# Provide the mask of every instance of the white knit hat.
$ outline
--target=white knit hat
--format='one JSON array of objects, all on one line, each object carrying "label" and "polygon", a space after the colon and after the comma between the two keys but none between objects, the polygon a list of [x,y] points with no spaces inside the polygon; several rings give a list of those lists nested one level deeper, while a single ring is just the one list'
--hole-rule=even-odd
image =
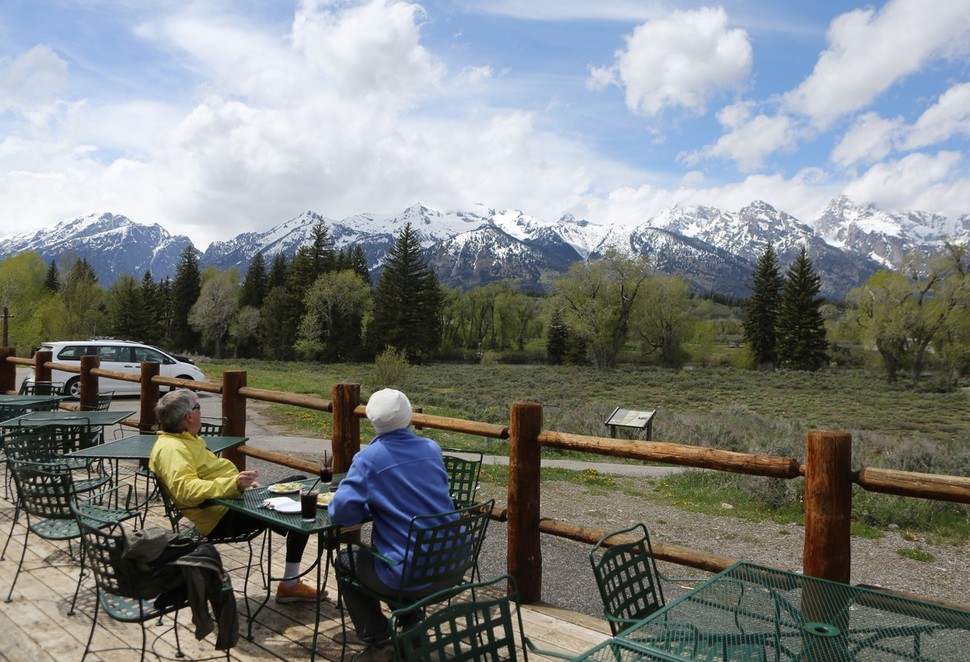
[{"label": "white knit hat", "polygon": [[406,427],[410,424],[412,416],[412,408],[406,395],[395,389],[383,389],[374,393],[369,399],[366,406],[366,414],[378,433],[382,434]]}]

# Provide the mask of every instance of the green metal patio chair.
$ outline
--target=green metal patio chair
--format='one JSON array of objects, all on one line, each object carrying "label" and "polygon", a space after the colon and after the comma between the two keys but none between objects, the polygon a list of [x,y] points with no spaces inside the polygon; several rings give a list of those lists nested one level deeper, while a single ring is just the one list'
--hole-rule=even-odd
[{"label": "green metal patio chair", "polygon": [[[82,544],[95,580],[97,594],[91,628],[82,658],[82,662],[91,651],[91,645],[101,609],[113,620],[125,623],[139,623],[141,630],[141,660],[144,660],[147,646],[146,622],[159,619],[168,614],[174,614],[173,626],[176,645],[176,657],[184,657],[179,640],[178,611],[189,605],[187,599],[179,600],[160,608],[156,606],[151,595],[147,600],[144,595],[144,575],[123,559],[125,539],[123,526],[117,522],[98,522],[86,517],[81,510],[75,509]],[[230,650],[226,650],[225,659],[230,660]],[[223,590],[232,590],[230,586],[223,585]]]},{"label": "green metal patio chair", "polygon": [[[538,649],[525,635],[520,611],[516,605],[517,595],[514,579],[511,575],[504,575],[488,581],[447,588],[407,607],[391,612],[392,636],[396,659],[405,662],[426,662],[430,660],[448,660],[529,661],[529,651],[549,657],[571,659],[569,655]],[[446,606],[432,612],[416,621],[415,617],[425,614],[425,607],[445,602]]]},{"label": "green metal patio chair", "polygon": [[[352,586],[355,591],[368,595],[389,605],[392,610],[404,608],[427,596],[428,590],[412,590],[412,586],[432,586],[440,588],[466,583],[464,578],[474,571],[489,522],[494,500],[484,502],[447,512],[415,516],[411,519],[408,535],[408,544],[402,559],[394,562],[368,546],[351,540],[346,551],[347,567],[342,569],[340,562],[334,568],[338,577],[338,602],[341,606],[341,624],[344,646],[347,640],[346,615],[342,600],[343,586]],[[374,562],[401,567],[401,582],[388,593],[376,591],[358,581],[354,558],[358,552],[374,556]]]},{"label": "green metal patio chair", "polygon": [[[443,449],[443,459],[449,478],[449,489],[456,508],[460,508],[471,504],[475,502],[476,493],[479,487],[479,479],[483,458],[483,454],[479,452],[454,449]],[[465,456],[472,455],[472,459]]]},{"label": "green metal patio chair", "polygon": [[[49,541],[72,541],[80,538],[80,529],[75,511],[79,513],[82,521],[109,522],[123,521],[138,516],[138,512],[130,509],[130,486],[126,485],[80,496],[75,487],[71,469],[65,465],[25,462],[10,458],[9,465],[16,486],[18,510],[25,512],[26,520],[23,545],[17,570],[11,583],[5,602],[10,602],[20,573],[23,569],[30,535],[33,534]],[[79,555],[80,570],[77,585],[68,614],[73,614],[85,566],[83,550]],[[3,560],[17,522],[15,518],[0,556]],[[108,505],[112,500],[124,506],[112,507]]]},{"label": "green metal patio chair", "polygon": [[[665,605],[663,582],[696,583],[703,580],[696,578],[667,578],[658,571],[646,525],[640,523],[633,526],[609,533],[598,541],[588,553],[595,580],[604,605],[604,614],[614,634],[653,613]],[[610,544],[611,539],[624,537],[628,541]]]}]

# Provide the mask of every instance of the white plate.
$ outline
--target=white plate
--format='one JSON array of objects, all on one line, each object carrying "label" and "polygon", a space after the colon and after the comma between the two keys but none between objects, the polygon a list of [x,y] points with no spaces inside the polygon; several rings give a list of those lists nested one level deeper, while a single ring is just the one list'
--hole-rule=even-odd
[{"label": "white plate", "polygon": [[274,494],[281,494],[296,493],[300,491],[301,487],[301,483],[295,482],[288,483],[280,483],[271,485],[267,487],[267,491]]},{"label": "white plate", "polygon": [[301,513],[301,503],[294,501],[290,501],[287,503],[281,503],[274,507],[274,511],[286,514]]},{"label": "white plate", "polygon": [[327,508],[330,502],[333,498],[334,494],[333,492],[324,492],[319,494],[317,498],[318,506],[323,508]]}]

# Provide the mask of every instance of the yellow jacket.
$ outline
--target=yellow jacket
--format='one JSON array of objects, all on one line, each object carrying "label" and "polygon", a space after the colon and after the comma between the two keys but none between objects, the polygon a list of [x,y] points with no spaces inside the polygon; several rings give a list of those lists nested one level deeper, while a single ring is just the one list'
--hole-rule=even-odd
[{"label": "yellow jacket", "polygon": [[219,458],[207,448],[203,439],[187,432],[173,433],[159,431],[149,459],[149,468],[167,489],[172,499],[203,536],[209,534],[228,509],[222,506],[199,507],[205,500],[213,498],[231,498],[240,496],[236,481],[239,471],[230,460]]}]

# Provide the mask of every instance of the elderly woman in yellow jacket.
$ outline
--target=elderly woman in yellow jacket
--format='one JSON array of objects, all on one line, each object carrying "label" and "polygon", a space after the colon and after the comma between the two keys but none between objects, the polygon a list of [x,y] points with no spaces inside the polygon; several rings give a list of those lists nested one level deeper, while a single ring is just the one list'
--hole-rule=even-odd
[{"label": "elderly woman in yellow jacket", "polygon": [[[201,426],[201,412],[197,395],[185,388],[165,393],[154,410],[160,427],[149,461],[149,467],[177,505],[203,536],[236,536],[264,528],[265,524],[256,519],[224,507],[204,503],[209,499],[239,497],[247,488],[259,486],[257,470],[239,471],[231,461],[218,457],[210,451],[198,433]],[[303,601],[312,602],[317,598],[316,589],[298,579],[303,553],[308,541],[307,535],[287,534],[284,580],[277,586],[276,601],[282,603]]]}]

